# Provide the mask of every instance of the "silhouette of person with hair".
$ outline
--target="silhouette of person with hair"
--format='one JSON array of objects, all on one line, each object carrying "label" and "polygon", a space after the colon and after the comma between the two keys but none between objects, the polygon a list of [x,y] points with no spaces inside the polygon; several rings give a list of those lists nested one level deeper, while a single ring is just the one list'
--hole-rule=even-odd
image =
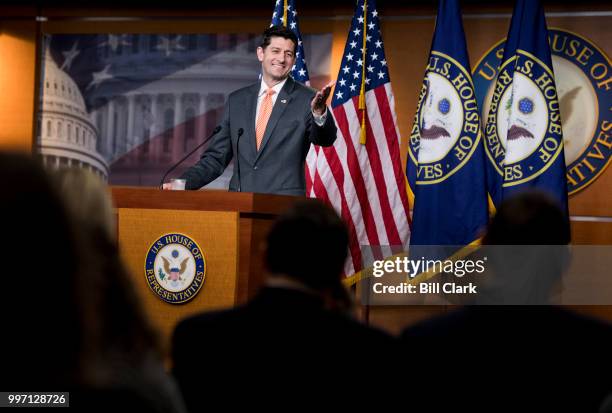
[{"label": "silhouette of person with hair", "polygon": [[[539,192],[527,191],[505,201],[490,222],[482,243],[492,248],[484,250],[493,271],[491,284],[486,286],[476,303],[483,304],[467,306],[407,328],[401,336],[404,346],[422,354],[424,362],[415,367],[430,380],[435,380],[434,373],[449,369],[445,355],[453,354],[452,370],[458,375],[469,374],[469,379],[446,388],[447,399],[435,399],[435,408],[474,409],[496,410],[501,404],[507,409],[542,411],[595,411],[612,387],[609,375],[611,364],[609,349],[612,344],[612,325],[585,317],[557,306],[532,304],[547,304],[554,286],[559,282],[568,262],[567,243],[571,240],[568,218],[551,197]],[[485,304],[520,304],[514,306]],[[586,382],[589,376],[596,380]]]},{"label": "silhouette of person with hair", "polygon": [[0,153],[0,173],[9,178],[0,192],[0,216],[2,220],[2,235],[0,239],[1,262],[4,268],[5,287],[9,287],[0,301],[0,308],[3,315],[3,338],[0,342],[0,349],[3,359],[1,371],[3,391],[25,391],[44,390],[66,391],[80,381],[83,374],[83,364],[91,342],[89,332],[90,312],[78,311],[81,300],[86,300],[89,293],[82,282],[80,275],[81,262],[76,231],[69,218],[58,195],[53,191],[50,181],[41,167],[30,158],[23,155]]},{"label": "silhouette of person with hair", "polygon": [[[160,412],[184,412],[185,408],[179,391],[172,379],[164,370],[158,334],[149,321],[126,268],[120,256],[116,239],[116,221],[112,203],[106,184],[93,173],[82,169],[66,168],[54,172],[53,179],[70,215],[77,225],[81,238],[82,254],[87,264],[82,275],[87,281],[90,290],[88,307],[96,312],[90,317],[95,321],[91,325],[92,346],[96,351],[91,355],[88,365],[88,385],[103,397],[109,392],[124,403],[129,402],[140,410]],[[99,396],[94,393],[92,399]]]},{"label": "silhouette of person with hair", "polygon": [[[12,177],[0,192],[0,215],[3,220],[0,248],[11,286],[1,301],[4,335],[0,343],[3,362],[0,374],[2,391],[55,391],[70,392],[70,409],[78,411],[107,411],[118,406],[140,412],[181,412],[157,401],[163,398],[153,392],[155,387],[139,392],[135,386],[115,385],[118,376],[127,371],[109,367],[116,364],[116,358],[124,357],[123,367],[137,362],[134,356],[153,347],[151,334],[137,324],[143,321],[128,292],[118,292],[109,297],[107,288],[116,277],[122,277],[116,248],[103,230],[95,236],[84,216],[73,216],[55,189],[52,181],[39,164],[25,155],[0,153],[0,173]],[[132,373],[129,380],[137,382],[143,377]],[[133,352],[113,351],[118,348],[135,350]],[[121,318],[111,312],[121,309]],[[74,196],[86,195],[77,191]],[[109,303],[115,299],[124,301]]]},{"label": "silhouette of person with hair", "polygon": [[251,302],[234,309],[199,315],[186,319],[177,326],[173,340],[174,371],[190,411],[200,411],[228,387],[241,396],[223,399],[225,406],[241,405],[282,406],[290,399],[302,406],[312,403],[360,403],[366,400],[367,388],[355,400],[353,391],[357,383],[380,379],[381,363],[374,355],[382,357],[394,351],[395,341],[383,332],[370,328],[347,317],[345,311],[348,297],[341,282],[342,272],[348,249],[348,233],[345,225],[332,209],[315,200],[299,202],[277,220],[268,234],[265,261],[270,274],[266,285]]}]

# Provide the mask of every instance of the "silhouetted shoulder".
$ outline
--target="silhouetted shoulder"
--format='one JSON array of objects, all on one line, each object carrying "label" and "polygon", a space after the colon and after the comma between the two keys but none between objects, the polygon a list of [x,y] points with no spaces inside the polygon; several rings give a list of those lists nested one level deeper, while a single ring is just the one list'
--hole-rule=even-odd
[{"label": "silhouetted shoulder", "polygon": [[402,339],[435,337],[464,337],[469,340],[484,337],[490,338],[503,337],[520,339],[526,337],[546,339],[553,337],[588,336],[594,338],[598,337],[602,340],[612,340],[612,326],[605,322],[573,312],[557,306],[471,306],[452,311],[448,313],[419,323],[404,330],[401,335]]}]

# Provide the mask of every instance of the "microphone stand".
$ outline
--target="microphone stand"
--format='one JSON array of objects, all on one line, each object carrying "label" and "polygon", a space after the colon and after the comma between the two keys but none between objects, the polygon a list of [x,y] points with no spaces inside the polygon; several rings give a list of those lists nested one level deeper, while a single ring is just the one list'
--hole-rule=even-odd
[{"label": "microphone stand", "polygon": [[238,133],[236,149],[236,153],[235,162],[237,170],[238,186],[237,192],[241,192],[241,179],[240,174],[239,153],[239,142],[241,137],[244,132],[244,128],[239,128],[237,132]]}]

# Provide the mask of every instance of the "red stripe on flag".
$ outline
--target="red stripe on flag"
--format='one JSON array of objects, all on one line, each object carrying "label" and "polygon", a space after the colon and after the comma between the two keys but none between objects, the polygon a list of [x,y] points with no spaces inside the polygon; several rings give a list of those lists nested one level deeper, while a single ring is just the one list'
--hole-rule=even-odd
[{"label": "red stripe on flag", "polygon": [[[331,170],[335,181],[339,189],[341,210],[341,215],[348,227],[349,233],[349,247],[353,264],[356,271],[361,268],[361,256],[360,245],[352,216],[349,209],[343,189],[344,174],[334,147],[320,149],[326,158]],[[317,171],[315,176],[314,187],[317,198],[323,200],[331,205],[326,187]],[[321,157],[321,151],[317,154]],[[336,169],[339,165],[339,170]]]},{"label": "red stripe on flag", "polygon": [[314,177],[313,188],[316,198],[324,202],[329,205],[333,205],[332,204],[325,186],[319,174],[317,172]]},{"label": "red stripe on flag", "polygon": [[[306,194],[307,197],[310,197],[311,191],[313,187],[312,179],[309,167],[307,163],[305,163],[305,169],[304,173],[305,173]],[[315,174],[316,172],[316,167],[315,169]]]},{"label": "red stripe on flag", "polygon": [[341,214],[349,226],[349,232],[352,238],[349,240],[352,259],[354,264],[354,268],[361,268],[361,255],[359,238],[355,226],[353,217],[350,210],[344,189],[345,177],[343,168],[335,148],[331,147],[332,148],[322,148],[322,151],[330,168],[331,173],[338,188],[338,193],[340,194]]},{"label": "red stripe on flag", "polygon": [[[388,190],[382,170],[383,166],[380,157],[380,153],[374,132],[371,127],[369,117],[366,117],[366,131],[367,135],[365,148],[367,152],[371,170],[371,173],[375,183],[375,188],[370,188],[377,191],[385,230],[386,231],[389,245],[401,245],[402,242],[397,230],[391,206],[388,197]],[[384,133],[384,131],[376,131],[379,133]],[[358,110],[358,106],[354,109]]]},{"label": "red stripe on flag", "polygon": [[392,112],[384,86],[374,89],[383,125],[393,125],[385,128],[385,136],[386,136],[397,186],[406,215],[408,222],[410,222],[409,207],[409,203],[407,193],[405,188],[406,184],[406,179],[404,173],[401,169],[401,158],[399,144],[399,139],[395,125]]},{"label": "red stripe on flag", "polygon": [[[314,152],[314,161],[312,175],[308,177],[311,187],[313,193],[315,197],[323,199],[328,200],[326,191],[320,194],[318,193],[314,182],[317,178],[321,180],[318,169],[318,157],[321,156],[321,152],[322,148],[316,145],[312,145],[312,149]],[[307,195],[310,196],[310,192],[307,192]]]},{"label": "red stripe on flag", "polygon": [[[333,109],[335,118],[338,126],[346,142],[347,152],[347,164],[355,188],[355,192],[361,208],[363,219],[369,245],[379,245],[379,239],[376,230],[376,223],[367,196],[367,192],[361,169],[355,150],[350,133],[348,119],[342,104]],[[357,102],[358,96],[352,102]],[[349,101],[345,104],[351,104]]]}]

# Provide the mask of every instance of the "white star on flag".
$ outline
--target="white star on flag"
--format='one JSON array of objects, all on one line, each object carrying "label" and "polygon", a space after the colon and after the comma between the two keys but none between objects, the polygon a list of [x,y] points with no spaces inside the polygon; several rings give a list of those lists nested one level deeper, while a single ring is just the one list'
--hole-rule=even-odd
[{"label": "white star on flag", "polygon": [[117,52],[119,45],[128,46],[132,45],[130,44],[132,43],[124,39],[125,35],[108,34],[108,38],[106,42],[102,42],[97,46],[100,47],[106,46],[109,45],[114,54],[115,53]]},{"label": "white star on flag", "polygon": [[185,50],[185,47],[180,44],[180,41],[182,36],[178,35],[173,40],[165,36],[160,36],[156,49],[165,52],[166,57],[170,56],[173,51]]},{"label": "white star on flag", "polygon": [[60,68],[62,70],[67,69],[65,70],[69,70],[71,66],[74,59],[81,53],[78,49],[77,51],[78,42],[79,41],[75,42],[74,42],[72,47],[70,50],[62,52],[63,55],[65,59]]},{"label": "white star on flag", "polygon": [[93,73],[93,78],[91,82],[87,86],[86,90],[92,88],[92,87],[96,87],[104,81],[114,78],[113,77],[109,72],[111,65],[109,64],[105,66],[105,67],[102,71]]}]

